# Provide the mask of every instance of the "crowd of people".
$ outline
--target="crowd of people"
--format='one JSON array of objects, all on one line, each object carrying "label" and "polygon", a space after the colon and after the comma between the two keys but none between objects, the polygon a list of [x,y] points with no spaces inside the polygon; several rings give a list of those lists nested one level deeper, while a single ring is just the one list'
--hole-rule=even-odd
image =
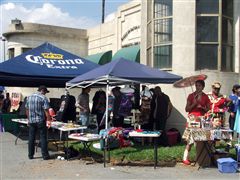
[{"label": "crowd of people", "polygon": [[[159,86],[149,89],[147,86],[143,85],[140,93],[135,94],[136,90],[134,87],[127,86],[123,88],[118,87],[114,87],[108,95],[109,102],[107,107],[110,116],[108,118],[112,127],[124,127],[124,117],[131,115],[131,108],[139,107],[142,128],[148,130],[160,130],[165,132],[167,120],[171,114],[172,106],[169,96],[164,93]],[[229,128],[233,130],[236,118],[240,116],[240,85],[237,84],[233,86],[232,94],[228,97],[220,93],[221,83],[217,82],[212,84],[212,91],[209,93],[204,93],[205,82],[202,80],[197,80],[195,83],[196,90],[192,93],[188,95],[185,109],[188,114],[189,119],[196,119],[209,113],[211,113],[213,117],[213,126],[217,127],[222,127],[227,126],[225,112],[229,111]],[[49,102],[45,95],[45,94],[49,92],[45,86],[40,86],[37,92],[28,97],[23,105],[26,109],[26,114],[29,121],[29,134],[28,155],[29,159],[33,159],[34,153],[34,144],[36,132],[40,131],[41,146],[43,159],[49,159],[49,156],[47,146],[47,133],[46,122],[51,120],[48,110],[50,107]],[[104,128],[106,108],[106,93],[102,90],[98,90],[93,97],[93,105],[91,110],[90,105],[90,98],[89,94],[91,90],[90,86],[82,89],[81,93],[76,100],[73,96],[67,101],[66,97],[70,97],[68,93],[60,99],[63,100],[58,112],[55,114],[63,113],[66,104],[70,104],[70,100],[71,98],[74,110],[74,115],[71,119],[82,125],[87,126],[89,125],[89,114],[95,114],[99,131]],[[9,93],[6,93],[6,97],[0,94],[0,113],[5,113],[10,112],[11,102]],[[188,142],[185,136],[190,124],[187,123],[186,129],[183,135],[183,139],[186,139],[187,144],[183,156],[183,163],[189,165],[190,163],[188,156],[192,146],[192,144]],[[139,96],[141,100],[139,105],[136,105],[137,102],[133,100],[135,96]],[[78,120],[76,118],[76,108],[79,108],[80,115]],[[62,117],[67,117],[62,114]]]},{"label": "crowd of people", "polygon": [[[148,88],[142,90],[141,94],[140,94],[142,101],[141,105],[139,106],[142,113],[142,115],[145,120],[142,124],[144,129],[153,130],[165,130],[167,118],[169,117],[172,109],[172,105],[169,96],[162,92],[161,87],[157,86],[149,91]],[[126,88],[114,87],[109,95],[109,105],[108,109],[109,111],[109,116],[112,112],[112,118],[108,120],[111,120],[112,127],[124,127],[124,117],[131,115],[131,109],[136,106],[133,99],[134,97],[134,89],[131,90],[128,86],[128,91]],[[106,106],[106,93],[102,90],[96,92],[93,98],[93,105],[91,113],[97,115],[97,122],[99,129],[105,128],[101,125],[106,122],[103,122]],[[78,97],[78,99],[76,103],[76,107],[80,109],[80,118],[78,122],[83,125],[89,125],[89,116],[90,112],[89,101],[89,97],[90,87],[86,88],[83,88],[82,93]],[[146,105],[147,100],[149,105]],[[112,102],[111,99],[115,99]],[[148,116],[145,115],[148,114]]]},{"label": "crowd of people", "polygon": [[[185,109],[188,114],[188,123],[183,135],[183,139],[185,139],[187,144],[183,156],[183,163],[190,166],[191,162],[189,160],[189,151],[191,150],[192,144],[189,137],[189,133],[191,125],[190,123],[192,120],[199,121],[200,117],[207,116],[212,116],[212,126],[215,128],[222,128],[228,126],[232,130],[234,130],[234,126],[237,116],[237,109],[240,114],[240,85],[235,84],[232,89],[232,94],[228,97],[220,93],[221,87],[222,86],[220,82],[214,82],[212,85],[212,91],[208,93],[204,93],[203,90],[205,86],[205,82],[202,80],[197,80],[195,83],[196,90],[188,96],[186,105]],[[229,120],[227,124],[226,118],[226,114],[227,110],[230,113]],[[230,144],[228,144],[229,149]]]}]

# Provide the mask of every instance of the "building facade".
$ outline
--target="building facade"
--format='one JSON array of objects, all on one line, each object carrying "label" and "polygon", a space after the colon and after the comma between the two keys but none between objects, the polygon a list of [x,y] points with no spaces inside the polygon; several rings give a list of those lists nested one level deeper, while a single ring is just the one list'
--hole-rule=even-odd
[{"label": "building facade", "polygon": [[[239,39],[240,33],[240,0],[215,0],[213,1],[205,0],[134,0],[119,7],[113,20],[89,29],[75,29],[29,23],[21,23],[20,26],[13,23],[9,26],[9,30],[4,35],[8,42],[8,56],[12,57],[20,54],[29,48],[33,48],[46,41],[50,42],[59,47],[83,57],[112,50],[113,55],[123,48],[130,47],[133,45],[140,45],[140,62],[149,66],[174,73],[185,77],[202,73],[207,75],[205,92],[211,91],[211,84],[215,81],[220,81],[223,85],[221,90],[223,94],[231,94],[232,84],[240,83],[240,53],[239,55],[240,43]],[[186,118],[185,106],[187,95],[192,92],[192,88],[177,89],[170,85],[166,85],[160,84],[164,92],[168,94],[174,106],[174,110],[168,122],[167,126],[183,129]]]}]

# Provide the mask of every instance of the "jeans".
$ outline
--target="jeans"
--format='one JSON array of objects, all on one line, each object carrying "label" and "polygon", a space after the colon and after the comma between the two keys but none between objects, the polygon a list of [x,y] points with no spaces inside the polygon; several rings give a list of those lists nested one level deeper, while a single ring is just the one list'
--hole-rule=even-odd
[{"label": "jeans", "polygon": [[49,156],[48,149],[47,134],[47,130],[46,123],[44,120],[43,122],[35,123],[30,123],[29,126],[29,133],[28,150],[28,155],[29,157],[33,157],[34,156],[35,148],[35,139],[37,131],[39,130],[41,146],[41,151],[43,158],[47,157]]},{"label": "jeans", "polygon": [[2,115],[0,112],[0,132],[4,132],[3,120]]},{"label": "jeans", "polygon": [[81,125],[86,126],[90,125],[89,124],[89,115],[87,114],[80,114],[80,119],[79,120]]}]

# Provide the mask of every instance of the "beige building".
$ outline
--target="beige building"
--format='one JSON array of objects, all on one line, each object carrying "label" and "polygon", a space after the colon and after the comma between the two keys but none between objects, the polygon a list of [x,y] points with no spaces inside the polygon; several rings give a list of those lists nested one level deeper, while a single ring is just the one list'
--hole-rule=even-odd
[{"label": "beige building", "polygon": [[[122,55],[144,64],[180,75],[184,77],[203,73],[207,75],[205,92],[211,91],[211,82],[219,81],[223,84],[222,93],[227,94],[231,93],[232,84],[240,83],[240,57],[239,53],[240,45],[240,0],[216,0],[212,1],[204,0],[144,0],[140,1],[134,0],[119,7],[113,20],[89,29],[76,29],[31,23],[19,22],[14,21],[10,24],[9,29],[4,35],[8,42],[8,57],[12,57],[20,54],[29,48],[33,48],[47,41],[61,48],[76,54],[82,57],[98,54],[97,59],[107,51],[111,51],[113,58]],[[186,116],[185,107],[187,95],[193,91],[190,87],[181,89],[173,88],[173,85],[164,85],[160,84],[164,92],[168,94],[174,106],[174,110],[168,122],[168,127],[176,127],[183,130]],[[135,48],[134,53],[130,48],[134,46]],[[140,60],[138,54],[140,46]],[[135,54],[133,56],[127,55],[131,53]],[[52,96],[60,93],[53,93]],[[53,91],[62,91],[58,89]]]}]

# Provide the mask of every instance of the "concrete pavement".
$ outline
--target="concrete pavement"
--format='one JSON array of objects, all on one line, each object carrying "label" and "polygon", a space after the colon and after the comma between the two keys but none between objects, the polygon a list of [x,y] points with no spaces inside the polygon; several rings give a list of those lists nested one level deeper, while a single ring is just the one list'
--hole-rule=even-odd
[{"label": "concrete pavement", "polygon": [[[62,161],[57,159],[53,159],[45,161],[41,159],[40,147],[38,151],[35,156],[36,158],[32,160],[29,160],[27,154],[27,141],[19,139],[18,144],[14,146],[14,142],[16,137],[10,133],[6,132],[7,133],[0,133],[0,176],[1,180],[10,179],[69,179],[138,179],[210,179],[233,179],[240,180],[240,173],[232,174],[223,174],[218,171],[217,168],[209,168],[197,170],[197,167],[187,167],[181,164],[178,164],[174,167],[158,167],[154,171],[154,168],[148,166],[144,167],[132,166],[133,167],[125,166],[113,166],[109,164],[104,168],[102,163],[95,163],[86,165],[86,161],[82,160]],[[55,153],[50,151],[50,155],[51,154]]]}]

